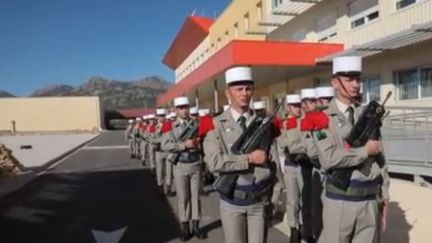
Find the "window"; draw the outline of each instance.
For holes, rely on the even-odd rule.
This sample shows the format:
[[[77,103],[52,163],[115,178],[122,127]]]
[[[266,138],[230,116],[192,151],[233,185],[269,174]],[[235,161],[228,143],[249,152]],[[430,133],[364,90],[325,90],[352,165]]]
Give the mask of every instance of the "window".
[[[225,43],[228,43],[229,41],[229,33],[227,30],[225,33]]]
[[[379,18],[379,11],[378,0],[356,0],[354,1],[349,3],[348,6],[348,10],[349,16],[351,20],[351,28],[353,29],[360,26]]]
[[[239,33],[238,27],[239,29],[238,23],[235,23],[234,26],[234,38],[237,38]]]
[[[430,68],[424,68],[420,70],[420,81],[421,95],[422,99],[424,97],[432,97],[432,67]]]
[[[250,13],[248,13],[244,15],[244,25],[245,31],[248,31],[250,27],[249,14]]]
[[[399,100],[416,99],[432,97],[432,67],[425,67],[421,68],[415,68],[407,70],[395,71],[395,77],[398,90],[398,96]]]
[[[221,38],[218,38],[217,41],[217,48],[220,49],[222,47]]]
[[[380,99],[380,87],[381,83],[380,76],[378,75],[370,75],[363,78],[362,86],[361,90],[362,90],[363,99],[362,99],[365,103],[369,103],[370,101],[375,100],[379,101]]]
[[[420,0],[398,0],[400,1],[396,1],[396,9],[398,10],[411,5],[419,1]]]
[[[396,74],[399,100],[413,99],[417,99],[418,97],[417,70],[415,69],[410,69],[412,70],[398,71]]]
[[[272,7],[275,8],[279,7],[283,2],[285,0],[273,0],[272,3]]]
[[[337,35],[337,30],[336,26],[337,20],[337,15],[336,11],[323,17],[315,22],[315,24],[317,36],[318,41],[324,41],[328,39]]]

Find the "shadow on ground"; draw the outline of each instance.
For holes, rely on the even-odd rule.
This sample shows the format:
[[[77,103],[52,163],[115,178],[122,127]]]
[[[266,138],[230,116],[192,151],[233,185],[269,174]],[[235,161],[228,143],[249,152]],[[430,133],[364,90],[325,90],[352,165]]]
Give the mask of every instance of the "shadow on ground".
[[[160,198],[154,180],[148,170],[139,169],[137,170],[111,171],[79,173],[58,173],[46,174],[37,178],[16,192],[0,197],[0,242],[15,243],[41,242],[66,243],[91,243],[95,242],[91,230],[112,231],[125,227],[127,228],[120,242],[166,242],[177,237],[178,230],[177,221],[168,203],[164,198]]]
[[[402,209],[397,202],[390,202],[389,212],[389,216],[387,220],[387,230],[381,234],[381,243],[406,243],[410,242],[409,236],[409,232],[413,226],[408,223],[406,219],[405,213]]]

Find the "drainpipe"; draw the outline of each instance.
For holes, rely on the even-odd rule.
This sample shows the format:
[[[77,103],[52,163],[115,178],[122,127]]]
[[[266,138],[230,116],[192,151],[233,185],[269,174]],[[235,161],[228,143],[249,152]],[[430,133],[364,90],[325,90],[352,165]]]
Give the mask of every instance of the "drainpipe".
[[[214,87],[214,106],[215,104],[214,109],[215,113],[218,113],[219,111],[219,106],[218,93],[217,80],[215,80],[213,81]]]

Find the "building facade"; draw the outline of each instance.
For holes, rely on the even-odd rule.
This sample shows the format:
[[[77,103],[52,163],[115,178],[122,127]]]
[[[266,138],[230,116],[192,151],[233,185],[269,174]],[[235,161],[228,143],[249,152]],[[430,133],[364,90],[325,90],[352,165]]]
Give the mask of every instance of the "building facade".
[[[362,91],[365,101],[383,98],[389,90],[394,93],[387,104],[393,106],[432,106],[432,0],[322,0],[310,1],[288,0],[233,0],[220,15],[217,19],[193,16],[187,18],[162,61],[175,71],[176,84],[157,100],[159,106],[169,105],[175,96],[186,95],[193,99],[196,98],[199,106],[218,110],[227,102],[224,96],[224,72],[227,68],[238,65],[251,65],[257,88],[254,99],[267,101],[269,110],[288,93],[296,93],[302,88],[328,85],[331,77],[331,61],[334,57],[344,55],[358,55],[364,57],[364,81],[362,85]]]

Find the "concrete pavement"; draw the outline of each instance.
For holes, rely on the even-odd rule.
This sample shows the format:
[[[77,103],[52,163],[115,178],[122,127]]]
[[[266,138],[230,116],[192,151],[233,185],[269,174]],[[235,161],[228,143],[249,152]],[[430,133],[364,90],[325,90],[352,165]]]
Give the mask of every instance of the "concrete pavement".
[[[4,136],[0,136],[0,142],[13,151],[13,155],[27,168],[33,168],[43,166],[68,151],[72,150],[85,142],[97,137],[100,133],[88,133],[72,134],[33,134],[17,135],[13,136],[9,135]],[[25,149],[20,146],[31,146],[31,148]]]
[[[0,196],[16,190],[37,177],[37,175],[47,169],[51,165],[60,159],[86,143],[91,141],[99,136],[101,133],[67,133],[59,134],[22,134],[13,136],[9,135],[0,136],[0,143],[5,144],[7,148],[11,149],[12,153],[25,168],[26,169],[14,178],[0,178]],[[22,148],[23,145],[27,148]]]
[[[176,198],[159,197],[155,180],[147,168],[142,166],[139,161],[129,159],[127,146],[122,137],[122,132],[106,132],[102,137],[75,152],[45,173],[17,191],[0,198],[0,242],[14,243],[19,242],[60,242],[65,243],[74,242],[151,242],[180,242],[177,238],[178,231]],[[391,191],[391,204],[388,231],[384,233],[382,242],[395,243],[413,242],[418,243],[428,243],[432,237],[430,233],[432,191],[404,181],[392,180]],[[202,226],[209,231],[209,238],[204,241],[193,239],[189,242],[223,242],[223,234],[219,216],[217,195],[213,194],[202,199],[203,215]],[[275,243],[289,241],[282,224],[271,229],[268,242]]]

